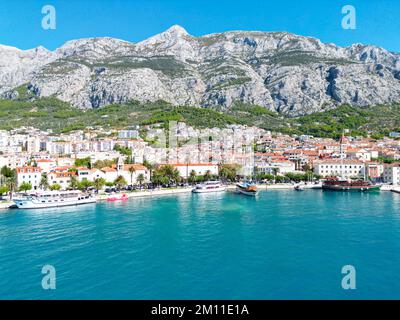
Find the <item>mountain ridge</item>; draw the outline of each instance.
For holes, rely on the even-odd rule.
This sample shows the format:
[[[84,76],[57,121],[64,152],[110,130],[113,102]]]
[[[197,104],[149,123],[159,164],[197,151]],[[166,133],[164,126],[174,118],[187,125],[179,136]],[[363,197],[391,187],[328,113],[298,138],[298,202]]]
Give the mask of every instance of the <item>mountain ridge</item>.
[[[25,85],[32,94],[42,97],[54,96],[75,106],[84,109],[101,107],[113,103],[124,103],[135,99],[142,102],[164,100],[174,105],[184,105],[228,110],[236,101],[263,106],[269,110],[295,116],[314,113],[335,108],[344,103],[359,107],[400,101],[400,55],[376,46],[356,44],[346,47],[341,47],[330,43],[326,44],[315,38],[296,35],[286,32],[230,31],[193,38],[182,26],[175,25],[165,31],[137,43],[108,37],[90,38],[71,40],[52,52],[42,47],[25,50],[0,45],[0,95],[10,99],[18,97],[17,87]]]

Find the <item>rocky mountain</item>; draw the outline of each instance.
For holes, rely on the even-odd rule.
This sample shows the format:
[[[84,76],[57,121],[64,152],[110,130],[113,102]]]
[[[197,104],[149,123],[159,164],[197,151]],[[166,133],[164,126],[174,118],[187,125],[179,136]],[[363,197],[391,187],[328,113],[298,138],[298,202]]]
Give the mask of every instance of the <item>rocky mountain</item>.
[[[400,101],[400,55],[378,47],[356,44],[349,47],[340,47],[333,44],[325,44],[316,39],[283,32],[254,32],[236,31],[193,37],[180,26],[175,26],[138,44],[110,38],[95,38],[70,41],[53,52],[40,47],[32,50],[22,51],[15,48],[0,46],[0,94],[8,99],[18,97],[17,87],[24,85],[37,96],[55,96],[80,108],[96,108],[113,103],[123,103],[130,100],[153,101],[161,99],[176,105],[186,105],[224,109],[229,108],[237,101],[257,105],[292,116],[313,113],[346,103],[360,107],[370,105]]]

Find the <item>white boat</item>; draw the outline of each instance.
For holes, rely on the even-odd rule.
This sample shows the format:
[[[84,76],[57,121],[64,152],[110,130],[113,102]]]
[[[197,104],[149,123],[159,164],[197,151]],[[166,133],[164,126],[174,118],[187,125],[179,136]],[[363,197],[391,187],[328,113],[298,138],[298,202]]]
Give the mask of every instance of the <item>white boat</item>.
[[[259,191],[256,185],[251,183],[248,183],[244,182],[246,183],[241,183],[236,185],[237,187],[237,192],[249,196],[254,196],[258,195]]]
[[[44,192],[39,192],[24,194],[19,197],[14,198],[13,200],[16,206],[20,209],[26,209],[47,208],[68,206],[72,206],[84,204],[92,203],[96,202],[96,197],[89,194],[84,193],[80,191],[42,191]]]
[[[191,191],[194,193],[204,193],[217,192],[221,192],[226,190],[226,187],[223,185],[218,181],[208,181],[201,184],[196,185],[196,187]]]

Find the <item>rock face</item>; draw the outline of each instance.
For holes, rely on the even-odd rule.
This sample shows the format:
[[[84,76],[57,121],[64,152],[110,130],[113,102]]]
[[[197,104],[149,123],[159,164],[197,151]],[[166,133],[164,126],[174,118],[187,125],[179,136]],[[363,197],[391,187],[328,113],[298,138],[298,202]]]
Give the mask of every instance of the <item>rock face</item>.
[[[110,38],[98,38],[70,41],[52,53],[42,47],[25,51],[0,45],[0,93],[3,97],[12,98],[18,95],[16,87],[26,84],[30,91],[39,96],[55,96],[80,108],[96,108],[113,103],[121,103],[133,100],[146,101],[165,100],[173,104],[206,107],[217,107],[223,110],[231,107],[237,101],[254,104],[292,116],[312,113],[347,103],[356,106],[363,106],[400,101],[400,55],[389,52],[379,47],[356,44],[345,48],[323,43],[316,39],[282,32],[253,32],[235,31],[192,38],[182,27],[174,26],[166,31],[137,44]]]

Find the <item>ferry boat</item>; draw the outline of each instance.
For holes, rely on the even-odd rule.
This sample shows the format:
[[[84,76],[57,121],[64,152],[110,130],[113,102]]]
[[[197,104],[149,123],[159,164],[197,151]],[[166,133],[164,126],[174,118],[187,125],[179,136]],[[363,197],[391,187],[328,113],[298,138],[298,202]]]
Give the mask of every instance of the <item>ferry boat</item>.
[[[96,202],[96,197],[89,194],[84,193],[80,191],[42,191],[44,192],[39,192],[24,194],[19,197],[14,198],[13,200],[17,208],[21,209],[25,209],[48,208],[55,207],[72,206],[84,204],[92,203]]]
[[[251,183],[243,182],[245,183],[240,183],[236,185],[237,189],[237,192],[248,196],[255,196],[257,195],[259,191],[256,185]]]
[[[375,185],[370,182],[371,181],[361,180],[350,180],[334,178],[328,178],[323,182],[322,187],[324,190],[345,191],[378,191],[381,189],[381,185]]]
[[[201,184],[196,185],[196,187],[191,191],[194,193],[204,193],[217,192],[221,192],[226,190],[226,187],[223,185],[218,181],[208,181]]]

